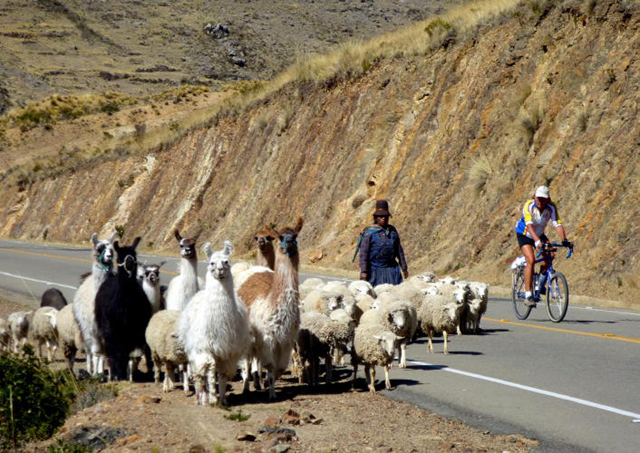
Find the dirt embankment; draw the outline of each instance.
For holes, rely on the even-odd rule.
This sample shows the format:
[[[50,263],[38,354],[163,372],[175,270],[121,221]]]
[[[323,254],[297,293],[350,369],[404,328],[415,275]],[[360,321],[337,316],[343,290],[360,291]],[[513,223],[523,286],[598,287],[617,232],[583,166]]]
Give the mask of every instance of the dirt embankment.
[[[41,239],[45,230],[52,241],[84,242],[92,232],[123,225],[129,239],[142,234],[145,244],[163,247],[170,243],[175,226],[218,243],[231,238],[240,254],[249,250],[254,232],[265,223],[287,224],[304,214],[306,223],[299,240],[305,258],[313,256],[319,266],[350,268],[357,234],[369,221],[376,197],[391,200],[392,222],[400,231],[412,271],[427,269],[505,285],[509,285],[508,265],[518,252],[513,229],[523,205],[538,184],[548,184],[578,254],[557,265],[568,277],[574,293],[634,302],[639,280],[640,229],[638,222],[640,191],[640,124],[637,120],[640,70],[636,49],[640,47],[640,12],[625,1],[604,1],[588,12],[567,3],[535,9],[531,1],[481,27],[472,37],[447,40],[446,45],[427,55],[381,60],[359,77],[322,84],[302,83],[290,85],[269,98],[237,113],[221,116],[207,128],[189,133],[184,139],[152,155],[88,163],[71,173],[37,182],[22,191],[6,182],[1,189],[2,235],[23,239]]]

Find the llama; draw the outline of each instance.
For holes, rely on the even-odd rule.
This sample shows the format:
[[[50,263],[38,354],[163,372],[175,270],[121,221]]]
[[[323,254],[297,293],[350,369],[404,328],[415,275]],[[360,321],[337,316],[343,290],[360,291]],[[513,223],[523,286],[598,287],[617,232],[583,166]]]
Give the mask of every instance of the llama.
[[[175,229],[174,234],[179,244],[181,257],[180,268],[180,274],[172,279],[169,284],[165,297],[167,309],[182,311],[186,306],[191,298],[203,287],[203,280],[197,276],[197,257],[196,244],[197,238],[183,238],[180,234],[179,230]]]
[[[274,238],[269,231],[263,229],[257,233],[254,237],[258,247],[257,261],[257,265],[267,267],[272,270],[274,270],[275,260],[275,251],[272,242]]]
[[[166,263],[163,261],[159,264],[142,265],[138,267],[138,277],[142,287],[152,307],[152,315],[165,308],[165,301],[161,294],[160,275],[159,275],[161,266]]]
[[[42,294],[40,307],[52,307],[58,310],[62,310],[67,304],[67,301],[61,291],[56,288],[49,288]]]
[[[256,359],[267,371],[267,382],[269,389],[269,399],[275,399],[275,381],[288,366],[293,346],[298,334],[300,323],[299,295],[298,291],[299,283],[298,275],[299,259],[297,237],[304,223],[301,217],[294,228],[286,228],[277,231],[267,225],[265,229],[274,237],[279,239],[275,261],[275,271],[268,279],[266,272],[253,274],[244,283],[239,294],[248,307],[253,340],[249,359]],[[248,360],[244,367],[248,368]],[[245,390],[247,385],[245,380]]]
[[[112,243],[118,233],[114,232],[109,239],[99,240],[96,233],[92,234],[91,238],[93,246],[92,256],[93,260],[92,272],[84,276],[74,296],[73,305],[73,313],[80,330],[86,356],[87,371],[94,376],[104,372],[104,347],[96,325],[95,308],[95,296],[102,282],[112,273],[114,253]]]
[[[205,288],[195,295],[181,314],[179,329],[179,336],[187,354],[195,382],[196,396],[196,404],[206,405],[211,401],[216,404],[215,380],[218,380],[219,400],[222,405],[227,405],[226,394],[227,381],[233,378],[236,372],[238,361],[247,354],[250,339],[247,310],[243,302],[238,299],[234,287],[233,276],[230,271],[229,258],[232,252],[232,245],[230,241],[225,241],[223,250],[213,253],[208,242],[204,247],[208,260]]]
[[[113,245],[117,253],[117,274],[108,276],[99,289],[96,295],[95,313],[98,329],[102,336],[106,355],[109,361],[111,379],[119,380],[128,378],[132,381],[133,364],[131,358],[140,358],[147,349],[145,338],[145,331],[151,317],[151,306],[143,290],[137,281],[137,261],[136,248],[142,238],[137,237],[131,246],[120,246],[117,240]],[[147,366],[151,368],[150,361]]]

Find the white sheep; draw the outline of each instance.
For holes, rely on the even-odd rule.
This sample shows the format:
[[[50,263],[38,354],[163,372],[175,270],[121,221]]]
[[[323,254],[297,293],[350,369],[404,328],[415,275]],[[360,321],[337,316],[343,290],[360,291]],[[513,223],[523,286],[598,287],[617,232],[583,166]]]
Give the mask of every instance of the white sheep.
[[[392,290],[395,286],[391,284],[381,284],[374,287],[374,290],[378,298],[384,292]]]
[[[180,274],[172,279],[169,284],[165,295],[166,305],[166,309],[175,310],[183,310],[191,299],[199,290],[203,289],[204,282],[197,276],[197,255],[196,244],[197,238],[183,238],[177,228],[174,232],[175,237],[179,244],[181,257],[180,264]]]
[[[213,402],[217,402],[215,387],[216,376],[219,381],[219,400],[222,405],[227,405],[226,394],[227,380],[232,379],[236,373],[238,361],[247,354],[250,338],[247,309],[243,302],[236,296],[229,261],[232,251],[231,241],[225,241],[223,250],[213,253],[208,242],[204,248],[208,263],[205,289],[195,295],[184,310],[179,322],[179,335],[188,356],[195,382],[197,404],[206,405],[211,401],[211,392],[213,392]]]
[[[10,328],[12,339],[13,350],[17,353],[22,351],[23,347],[28,340],[29,328],[30,323],[33,317],[33,311],[18,311],[10,314],[7,320]]]
[[[151,350],[152,358],[154,365],[154,380],[157,385],[160,379],[160,371],[164,364],[165,375],[163,383],[163,392],[168,392],[174,389],[174,383],[172,378],[176,367],[181,367],[184,371],[188,362],[188,358],[179,337],[178,330],[179,323],[182,312],[177,310],[162,310],[153,315],[149,323],[145,332],[145,337],[148,345]],[[187,394],[189,390],[188,379],[186,371],[182,373],[183,385],[183,391]]]
[[[444,353],[449,354],[448,343],[448,333],[458,328],[460,320],[460,315],[464,307],[464,301],[465,295],[463,290],[457,290],[454,294],[455,299],[449,296],[439,295],[427,295],[418,313],[418,318],[422,328],[428,336],[428,351],[433,354],[434,350],[432,341],[433,333],[442,333],[444,341]]]
[[[342,301],[344,296],[340,292],[329,291],[322,289],[315,289],[317,290],[312,290],[302,302],[302,311],[306,312],[310,312],[314,311],[329,315],[330,312],[334,310],[342,307]]]
[[[341,350],[353,341],[355,323],[344,309],[337,309],[328,316],[322,313],[311,311],[302,314],[300,329],[296,346],[300,362],[299,367],[305,370],[308,383],[314,386],[319,383],[319,359],[324,357],[326,369],[326,382],[331,384],[332,376],[332,358],[336,350]]]
[[[399,357],[399,368],[406,368],[406,346],[413,338],[416,332],[418,325],[418,320],[417,311],[413,304],[409,301],[394,297],[392,293],[385,293],[378,299],[385,302],[377,309],[380,312],[379,321],[384,328],[394,333],[398,336],[398,340],[397,344],[400,352]]]
[[[394,357],[398,337],[392,332],[385,330],[380,324],[361,324],[355,329],[352,353],[353,377],[353,385],[354,389],[357,375],[358,364],[364,364],[365,368],[365,375],[368,386],[370,392],[375,393],[375,365],[384,366],[385,378],[385,389],[391,389],[389,370]]]
[[[488,303],[488,297],[489,285],[485,283],[475,282],[470,282],[471,298],[467,300],[467,307],[463,314],[463,319],[460,323],[468,330],[477,333],[482,315],[486,312]]]
[[[361,294],[365,294],[374,298],[376,297],[376,293],[372,285],[368,281],[362,280],[356,280],[351,282],[348,286],[349,290],[354,297],[356,297]]]
[[[321,290],[329,292],[336,292],[342,294],[343,296],[352,295],[351,291],[348,288],[346,282],[333,280],[326,283],[324,286],[320,287]]]
[[[10,326],[7,320],[0,318],[0,351],[5,350],[10,350],[11,334]]]
[[[47,358],[48,362],[52,361],[58,346],[57,318],[58,310],[52,307],[40,307],[35,312],[30,327],[30,333],[38,349],[39,356],[43,359],[42,344],[46,344]]]
[[[299,285],[299,294],[300,300],[304,300],[312,291],[316,289],[320,289],[325,283],[321,278],[312,277],[307,279]]]
[[[57,326],[59,345],[62,350],[63,354],[67,361],[69,369],[72,370],[75,361],[75,357],[78,349],[82,348],[82,339],[80,329],[75,319],[73,309],[73,305],[69,304],[64,307],[58,312],[57,319]]]
[[[364,313],[371,309],[372,305],[374,304],[375,300],[372,296],[364,294],[360,294],[355,296],[356,304],[357,308],[363,313]]]

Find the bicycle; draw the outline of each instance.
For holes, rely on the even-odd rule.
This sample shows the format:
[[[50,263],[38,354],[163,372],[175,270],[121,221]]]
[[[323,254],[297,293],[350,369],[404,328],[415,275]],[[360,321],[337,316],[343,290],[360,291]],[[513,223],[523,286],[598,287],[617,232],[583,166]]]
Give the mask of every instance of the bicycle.
[[[548,315],[552,322],[559,323],[564,319],[568,310],[569,298],[569,289],[567,281],[563,274],[553,268],[554,257],[551,253],[557,251],[557,247],[565,247],[569,249],[566,258],[570,258],[573,252],[573,246],[566,246],[560,243],[546,243],[537,254],[534,265],[547,259],[550,261],[541,286],[538,273],[534,272],[533,280],[534,292],[534,300],[539,301],[542,288],[546,289],[546,306]],[[526,264],[525,256],[519,256],[512,265],[512,302],[516,317],[521,320],[526,320],[534,307],[525,305],[524,271]]]

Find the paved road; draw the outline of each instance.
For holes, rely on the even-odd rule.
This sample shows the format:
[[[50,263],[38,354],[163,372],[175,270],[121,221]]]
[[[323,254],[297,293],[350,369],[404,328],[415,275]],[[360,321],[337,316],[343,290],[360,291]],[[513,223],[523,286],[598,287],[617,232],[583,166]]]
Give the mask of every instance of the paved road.
[[[568,452],[640,452],[640,312],[571,305],[566,320],[560,324],[549,322],[544,306],[535,309],[527,321],[517,321],[508,300],[492,297],[486,317],[482,320],[483,334],[451,338],[450,355],[443,355],[441,339],[436,339],[436,354],[428,354],[423,338],[408,347],[409,366],[406,370],[392,369],[392,380],[396,388],[385,393],[389,398],[407,401],[437,413],[495,433],[521,433],[541,441],[539,451]],[[0,241],[0,290],[15,292],[32,299],[34,306],[49,281],[71,299],[80,274],[89,270],[90,249]],[[178,259],[169,259],[163,277],[166,282],[177,269]],[[141,261],[157,262],[165,258],[142,255]]]

